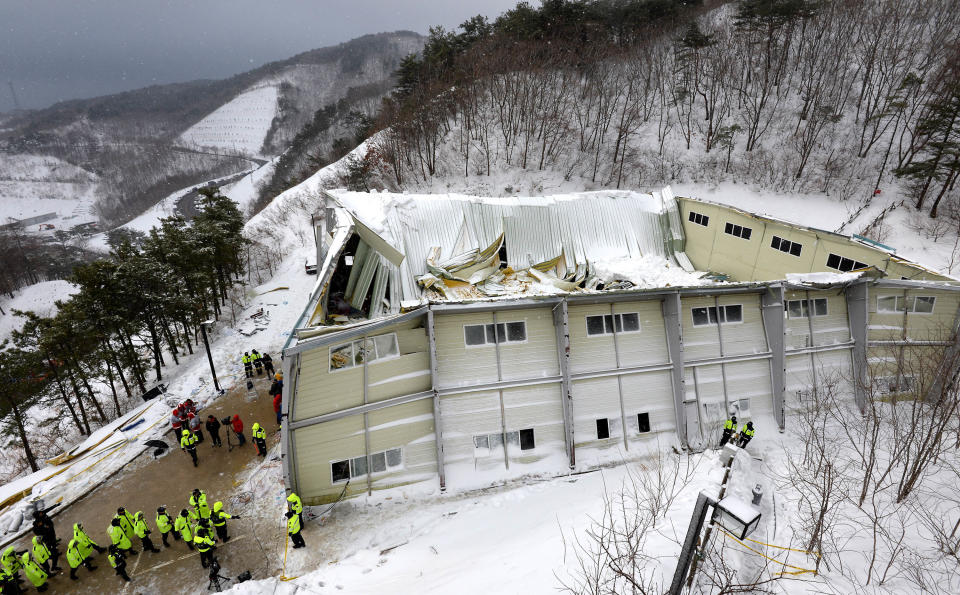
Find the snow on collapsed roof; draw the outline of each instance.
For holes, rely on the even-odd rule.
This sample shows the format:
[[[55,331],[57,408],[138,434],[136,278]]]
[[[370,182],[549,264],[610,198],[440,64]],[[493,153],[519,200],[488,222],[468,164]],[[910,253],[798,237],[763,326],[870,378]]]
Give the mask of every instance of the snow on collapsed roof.
[[[483,197],[454,194],[441,195],[335,192],[335,198],[350,214],[405,255],[398,268],[381,259],[381,265],[388,269],[392,287],[400,287],[399,300],[457,300],[524,295],[547,295],[616,284],[617,288],[638,287],[692,286],[713,283],[694,270],[682,250],[683,240],[676,203],[668,190],[651,194],[626,191],[602,191],[540,197]],[[506,245],[507,270],[499,266],[498,256],[501,238]]]

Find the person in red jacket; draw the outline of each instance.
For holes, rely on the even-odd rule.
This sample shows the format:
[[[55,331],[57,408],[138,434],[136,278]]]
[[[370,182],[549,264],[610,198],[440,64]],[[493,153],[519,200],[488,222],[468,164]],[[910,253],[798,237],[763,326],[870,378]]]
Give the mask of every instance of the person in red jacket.
[[[180,408],[178,407],[173,409],[170,420],[171,420],[171,424],[175,437],[179,437],[183,426],[182,421],[180,415]]]
[[[278,426],[281,425],[282,421],[281,406],[282,408],[282,392],[277,392],[274,397],[273,402],[273,407],[276,414],[276,419]]]
[[[239,446],[245,445],[245,438],[243,434],[243,423],[239,415],[234,414],[232,417],[230,422],[233,430],[237,436],[239,442]]]

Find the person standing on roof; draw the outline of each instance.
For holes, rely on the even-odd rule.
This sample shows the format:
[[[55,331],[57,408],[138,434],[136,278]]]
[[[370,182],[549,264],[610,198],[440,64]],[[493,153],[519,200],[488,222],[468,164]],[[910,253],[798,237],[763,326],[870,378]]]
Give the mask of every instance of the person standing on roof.
[[[724,422],[722,435],[719,444],[720,447],[724,446],[730,439],[736,429],[737,419],[735,415],[728,419]]]
[[[147,524],[142,511],[138,511],[134,516],[134,531],[137,537],[140,538],[142,546],[144,551],[150,551],[154,553],[158,553],[162,550],[157,549],[152,542],[152,540],[149,536],[152,531]]]
[[[216,501],[214,505],[211,516],[211,520],[219,540],[224,543],[230,540],[226,524],[227,520],[232,518],[239,519],[239,516],[233,516],[223,510],[223,503],[220,501]]]
[[[183,429],[180,441],[181,449],[191,456],[194,468],[198,466],[198,458],[196,449],[197,439],[189,430]]]
[[[263,369],[263,363],[261,359],[261,355],[254,348],[251,352],[252,363],[255,367],[257,376],[262,375]]]
[[[245,373],[247,378],[251,378],[253,376],[252,369],[252,360],[249,352],[245,352],[241,359],[244,367]]]
[[[257,448],[258,456],[265,457],[267,453],[266,436],[266,431],[259,425],[261,424],[255,422],[252,428],[252,438]]]
[[[222,447],[222,441],[220,435],[220,430],[221,424],[214,415],[209,415],[205,423],[206,431],[210,434],[213,447]]]
[[[179,534],[173,530],[173,522],[169,515],[167,514],[165,506],[160,506],[157,510],[156,520],[155,518],[156,525],[161,534],[161,538],[162,542],[165,547],[171,547],[167,539],[168,534],[172,533],[175,540],[179,540],[180,538]]]
[[[262,353],[261,357],[267,377],[270,377],[274,375],[274,368],[271,356],[267,353]]]

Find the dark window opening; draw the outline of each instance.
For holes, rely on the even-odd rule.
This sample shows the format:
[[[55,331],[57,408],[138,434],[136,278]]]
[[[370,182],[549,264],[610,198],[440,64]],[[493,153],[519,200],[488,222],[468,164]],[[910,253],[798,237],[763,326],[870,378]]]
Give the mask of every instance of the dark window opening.
[[[500,261],[500,268],[503,269],[508,266],[508,261],[507,248],[505,238],[503,242],[502,242],[498,252],[498,256]]]
[[[640,433],[646,433],[651,431],[649,416],[649,413],[644,412],[638,414],[638,427]]]
[[[349,462],[345,460],[343,461],[331,462],[332,478],[332,482],[345,481],[350,480]]]
[[[534,429],[523,429],[519,431],[520,446],[521,450],[530,450],[535,448],[534,433]]]
[[[604,418],[604,419],[596,419],[597,433],[597,439],[606,439],[610,437],[609,431],[608,420]]]

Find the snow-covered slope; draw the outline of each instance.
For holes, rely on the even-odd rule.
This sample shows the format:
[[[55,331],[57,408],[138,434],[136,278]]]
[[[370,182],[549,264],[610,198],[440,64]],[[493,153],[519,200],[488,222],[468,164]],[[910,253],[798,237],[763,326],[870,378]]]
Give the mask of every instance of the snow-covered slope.
[[[241,152],[246,155],[259,155],[267,134],[277,113],[278,88],[271,83],[246,90],[229,102],[220,107],[184,132],[179,139],[183,145],[201,148],[210,148]]]
[[[20,220],[54,212],[58,214],[57,219],[47,221],[59,228],[97,220],[93,210],[97,178],[95,174],[52,156],[0,154],[0,225],[13,219]]]
[[[52,316],[56,311],[55,301],[64,300],[79,291],[76,286],[65,280],[54,280],[31,285],[14,292],[14,297],[3,295],[0,299],[0,306],[6,314],[0,316],[0,342],[10,337],[13,331],[23,327],[24,318],[13,315],[13,310],[25,311],[31,311],[41,316]]]

